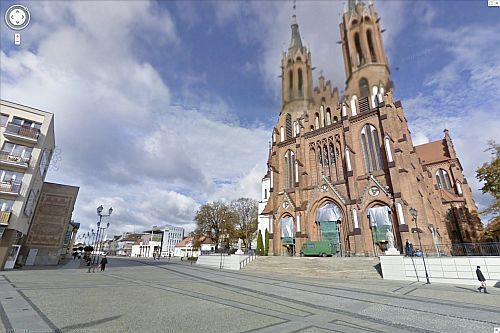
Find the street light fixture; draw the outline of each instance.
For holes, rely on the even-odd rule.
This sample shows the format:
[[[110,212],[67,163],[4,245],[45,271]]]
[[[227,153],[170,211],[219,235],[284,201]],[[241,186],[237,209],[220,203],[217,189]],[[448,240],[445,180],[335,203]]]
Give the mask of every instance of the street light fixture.
[[[422,247],[420,235],[421,231],[418,227],[417,219],[418,215],[418,213],[416,209],[412,207],[409,210],[412,217],[415,222],[415,227],[416,225],[415,232],[416,232],[418,237],[419,245],[422,255],[422,259],[423,261],[426,278],[426,284],[430,284],[428,273],[426,266],[425,258],[424,252]]]
[[[108,222],[106,226],[107,227],[101,227],[102,218],[111,216],[113,209],[110,207],[108,211],[108,214],[102,214],[103,208],[101,204],[96,210],[99,217],[99,221],[97,223],[97,227],[96,240],[94,248],[94,254],[92,258],[91,264],[88,271],[90,273],[92,267],[92,272],[95,272],[95,266],[99,264],[100,255],[98,251],[99,247],[99,243],[100,244],[102,249],[102,240],[104,232],[107,228],[109,228],[110,223]],[[97,253],[97,257],[96,259],[96,255]]]

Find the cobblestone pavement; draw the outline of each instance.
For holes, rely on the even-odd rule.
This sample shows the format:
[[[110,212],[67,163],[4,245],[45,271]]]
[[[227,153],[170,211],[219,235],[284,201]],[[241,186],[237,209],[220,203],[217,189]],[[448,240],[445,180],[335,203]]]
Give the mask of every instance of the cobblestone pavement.
[[[491,287],[490,294],[478,293],[474,287],[400,282],[377,280],[343,280],[297,277],[281,274],[227,271],[204,268],[175,260],[154,261],[146,259],[111,258],[105,272],[87,273],[87,269],[78,269],[75,261],[57,269],[37,269],[0,272],[0,317],[4,331],[14,332],[269,332],[494,332],[495,327],[500,327],[500,289]]]

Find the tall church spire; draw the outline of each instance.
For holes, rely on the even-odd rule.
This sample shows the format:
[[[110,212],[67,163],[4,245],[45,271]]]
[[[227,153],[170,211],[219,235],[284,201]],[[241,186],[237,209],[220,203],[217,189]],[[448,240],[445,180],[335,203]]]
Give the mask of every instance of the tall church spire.
[[[346,86],[345,93],[351,100],[351,105],[356,105],[358,100],[363,107],[361,111],[368,109],[375,108],[382,99],[383,94],[392,88],[389,66],[383,45],[382,36],[379,22],[380,20],[375,10],[373,5],[366,6],[364,3],[356,0],[349,0],[349,9],[343,16],[343,20],[340,26],[342,45],[346,75]]]
[[[293,14],[292,19],[291,29],[292,31],[291,41],[289,49],[302,50],[302,46],[303,47],[300,35],[299,28],[295,14]]]

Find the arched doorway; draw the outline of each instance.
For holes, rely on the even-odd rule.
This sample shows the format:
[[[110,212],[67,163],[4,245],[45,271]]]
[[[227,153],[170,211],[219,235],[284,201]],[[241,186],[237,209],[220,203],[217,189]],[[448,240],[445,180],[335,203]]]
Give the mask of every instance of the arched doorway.
[[[389,206],[381,204],[378,204],[368,209],[367,215],[369,220],[374,248],[374,255],[378,257],[381,251],[386,251],[388,243],[389,235],[392,234],[395,241],[396,239],[394,236],[394,230],[391,213],[391,210]],[[394,244],[397,249],[398,244]]]
[[[282,251],[282,255],[294,256],[295,252],[295,240],[294,236],[295,232],[295,227],[294,222],[292,217],[288,215],[285,216],[280,219],[281,229],[281,243],[283,247]]]
[[[338,206],[334,203],[330,201],[326,201],[317,211],[316,216],[316,222],[319,226],[320,240],[325,241],[331,242],[333,250],[332,253],[339,253],[342,257],[341,225],[342,216],[342,212]]]

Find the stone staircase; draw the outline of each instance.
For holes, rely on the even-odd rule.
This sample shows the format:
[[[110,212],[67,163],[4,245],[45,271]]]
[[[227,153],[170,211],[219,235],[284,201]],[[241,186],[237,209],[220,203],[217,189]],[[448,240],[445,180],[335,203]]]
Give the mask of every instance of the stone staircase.
[[[309,277],[322,277],[362,279],[381,279],[380,270],[380,262],[378,258],[368,257],[292,257],[270,256],[262,256],[255,259],[255,260],[243,268],[242,271],[249,272],[273,274],[280,274]]]

